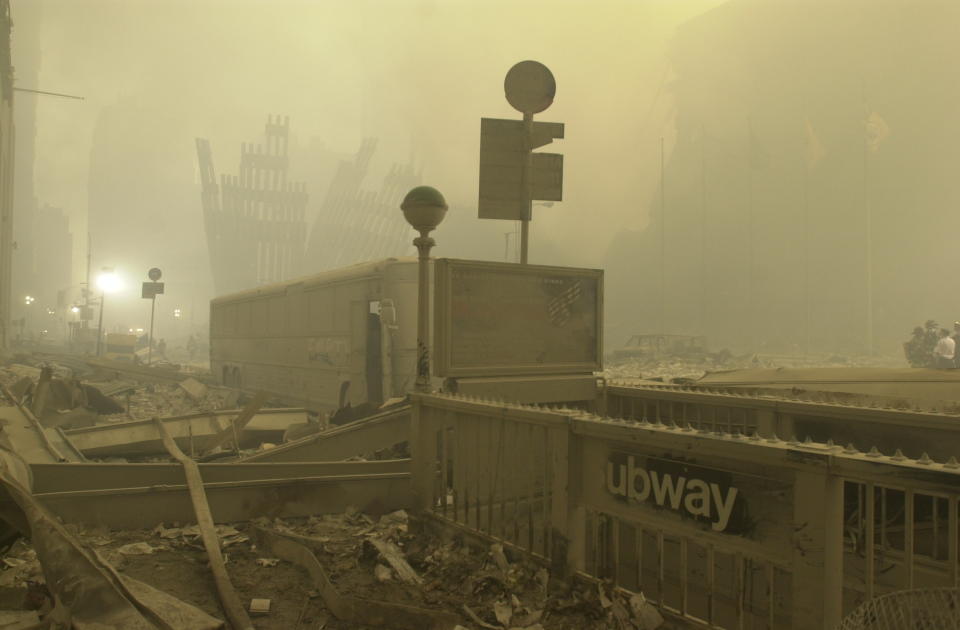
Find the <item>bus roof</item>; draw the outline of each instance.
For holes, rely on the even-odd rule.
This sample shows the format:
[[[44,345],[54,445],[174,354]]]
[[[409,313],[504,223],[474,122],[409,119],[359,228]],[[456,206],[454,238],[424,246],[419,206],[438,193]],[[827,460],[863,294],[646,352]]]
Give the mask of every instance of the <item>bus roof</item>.
[[[302,284],[303,288],[347,280],[354,278],[372,275],[382,272],[386,267],[397,264],[416,264],[417,258],[413,257],[392,257],[384,259],[356,264],[341,268],[279,282],[264,285],[238,292],[217,297],[211,300],[211,305],[278,294],[284,294],[289,287]]]

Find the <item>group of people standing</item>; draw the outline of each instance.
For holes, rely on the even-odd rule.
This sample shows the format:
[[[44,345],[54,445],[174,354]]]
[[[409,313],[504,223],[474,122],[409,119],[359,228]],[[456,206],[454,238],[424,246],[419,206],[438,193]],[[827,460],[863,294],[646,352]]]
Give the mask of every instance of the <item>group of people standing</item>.
[[[934,363],[934,367],[947,369],[960,368],[960,337],[960,321],[954,321],[954,332],[951,334],[949,330],[945,328],[941,328],[939,332],[939,337],[933,351]]]
[[[960,368],[960,321],[954,322],[954,331],[951,335],[949,330],[940,326],[935,320],[927,320],[923,326],[914,327],[911,339],[903,343],[906,359],[912,367],[951,369]]]

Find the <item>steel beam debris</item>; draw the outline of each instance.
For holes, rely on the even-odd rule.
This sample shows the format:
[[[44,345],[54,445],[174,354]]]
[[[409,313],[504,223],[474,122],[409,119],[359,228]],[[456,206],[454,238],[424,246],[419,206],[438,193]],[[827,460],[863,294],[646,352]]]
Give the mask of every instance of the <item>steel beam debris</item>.
[[[249,423],[256,415],[268,398],[268,394],[263,391],[259,391],[248,403],[239,415],[235,418],[206,444],[203,450],[206,454],[220,447],[231,439],[233,446],[238,451],[241,445],[241,435]],[[289,425],[283,429],[286,431]]]
[[[137,420],[127,422],[70,429],[63,432],[76,448],[88,457],[116,457],[154,455],[166,452],[151,420]],[[232,437],[232,422],[244,412],[237,410],[217,410],[161,419],[181,449],[197,453],[211,450],[219,440]],[[241,447],[254,447],[263,442],[279,443],[285,431],[292,424],[305,422],[308,414],[302,409],[267,409],[254,414],[240,432]]]
[[[88,463],[34,463],[30,465],[34,493],[41,494],[141,488],[183,486],[181,465],[173,463]],[[262,482],[331,477],[355,478],[371,475],[407,474],[410,470],[410,459],[400,460],[305,462],[275,463],[271,462],[233,463],[198,463],[205,484]]]
[[[312,462],[340,460],[389,448],[408,439],[410,423],[410,405],[405,405],[345,425],[306,437],[246,457],[241,461],[250,462]]]
[[[341,512],[351,505],[374,515],[407,507],[411,504],[410,472],[385,472],[258,479],[238,481],[206,482],[205,487],[214,517],[217,522],[243,522],[259,517],[306,517],[318,514]],[[186,485],[181,484],[117,487],[56,492],[38,492],[36,497],[64,522],[123,529],[150,528],[161,522],[188,522],[194,517]]]
[[[49,620],[57,620],[77,630],[92,630],[106,626],[139,630],[215,630],[223,624],[191,606],[130,578],[121,576],[92,550],[74,537],[31,493],[26,484],[30,477],[23,473],[24,465],[13,453],[3,450],[0,454],[0,480],[5,498],[0,504],[0,515],[5,521],[21,528],[22,533],[29,536],[39,559],[48,585],[55,597],[55,607],[49,614]]]
[[[195,515],[212,572],[223,611],[234,630],[253,630],[253,626],[234,589],[226,570],[210,507],[205,493],[202,479],[197,463],[183,453],[172,438],[165,425],[160,419],[155,419],[155,424],[168,453],[182,465]]]
[[[3,426],[3,437],[10,447],[28,462],[55,462],[66,461],[65,457],[54,445],[44,428],[30,410],[11,394],[6,387],[0,387],[3,394],[13,405],[9,407],[0,407],[0,422]]]

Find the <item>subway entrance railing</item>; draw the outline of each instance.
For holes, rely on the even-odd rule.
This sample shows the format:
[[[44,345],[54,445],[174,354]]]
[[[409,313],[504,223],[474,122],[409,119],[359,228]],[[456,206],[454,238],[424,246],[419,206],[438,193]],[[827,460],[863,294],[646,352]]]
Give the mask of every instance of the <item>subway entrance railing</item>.
[[[815,443],[709,430],[695,424],[604,418],[574,410],[523,406],[444,395],[415,395],[412,425],[413,479],[417,508],[440,520],[519,547],[550,564],[554,572],[606,579],[627,590],[640,591],[666,613],[706,628],[834,628],[843,615],[867,599],[899,589],[958,586],[958,499],[960,495],[960,467],[953,460],[943,463]]]

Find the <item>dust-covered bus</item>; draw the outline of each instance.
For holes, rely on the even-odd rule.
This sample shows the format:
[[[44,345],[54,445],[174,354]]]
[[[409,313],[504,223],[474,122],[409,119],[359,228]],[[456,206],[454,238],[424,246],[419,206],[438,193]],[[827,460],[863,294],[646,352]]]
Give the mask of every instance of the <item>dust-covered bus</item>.
[[[224,385],[250,390],[263,390],[294,404],[318,411],[333,411],[349,405],[376,404],[411,391],[416,381],[418,281],[418,260],[390,258],[216,298],[211,303],[211,370]],[[602,271],[596,270],[447,259],[431,260],[436,307],[429,310],[434,334],[429,343],[435,377],[442,378],[448,391],[527,402],[588,400],[594,398],[594,373],[602,369]]]
[[[225,385],[250,390],[265,390],[290,402],[318,411],[331,411],[349,403],[380,402],[411,390],[416,374],[417,259],[389,259],[356,265],[290,281],[267,285],[211,300],[210,327],[211,372]]]

